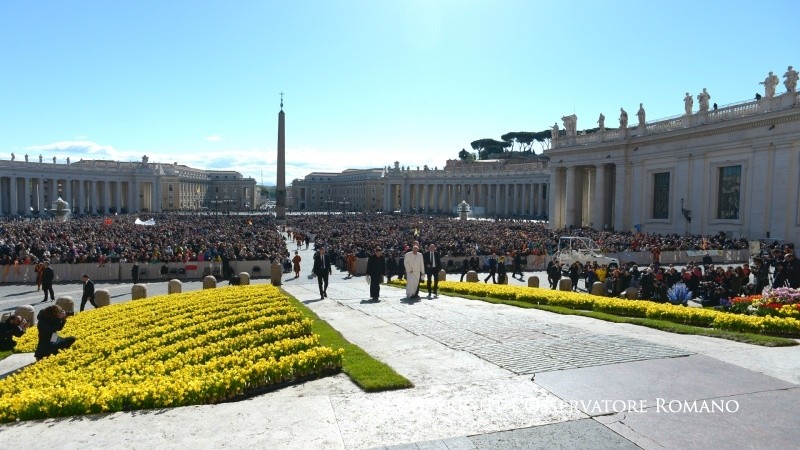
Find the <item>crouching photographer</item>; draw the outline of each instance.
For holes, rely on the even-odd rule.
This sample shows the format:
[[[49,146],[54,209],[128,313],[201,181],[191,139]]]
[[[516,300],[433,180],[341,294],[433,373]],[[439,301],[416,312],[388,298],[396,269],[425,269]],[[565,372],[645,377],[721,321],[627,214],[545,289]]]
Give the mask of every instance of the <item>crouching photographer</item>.
[[[11,316],[5,321],[0,324],[0,351],[13,351],[17,344],[13,337],[22,337],[28,327],[28,322],[23,318],[16,314]]]
[[[62,330],[66,322],[66,313],[59,305],[52,305],[40,311],[37,316],[38,324],[38,344],[34,355],[38,361],[47,356],[58,354],[60,350],[69,348],[75,341],[76,337],[62,337],[58,335],[58,331]]]

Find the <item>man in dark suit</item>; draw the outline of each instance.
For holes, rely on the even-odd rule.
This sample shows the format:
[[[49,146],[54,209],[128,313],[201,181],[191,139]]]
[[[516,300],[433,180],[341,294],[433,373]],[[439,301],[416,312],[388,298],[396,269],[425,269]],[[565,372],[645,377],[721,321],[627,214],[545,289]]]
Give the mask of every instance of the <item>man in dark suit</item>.
[[[135,283],[136,285],[139,281],[140,267],[138,261],[134,261],[133,265],[131,269],[131,273],[134,285]]]
[[[44,292],[44,298],[43,303],[48,301],[48,294],[51,301],[55,301],[55,298],[53,288],[53,283],[55,276],[53,269],[50,266],[49,262],[45,261],[43,264],[44,267],[42,273],[42,288]]]
[[[324,247],[320,247],[319,251],[313,257],[314,261],[312,271],[317,278],[320,294],[320,298],[323,299],[327,297],[326,291],[328,286],[329,276],[332,273],[331,262],[327,255]]]
[[[84,274],[82,277],[83,285],[83,293],[81,302],[80,311],[83,312],[87,301],[96,308],[98,307],[95,301],[95,292],[94,283],[90,280],[88,275]]]
[[[423,253],[423,258],[426,276],[427,276],[427,282],[428,298],[430,299],[433,292],[433,296],[438,298],[438,274],[442,267],[439,253],[436,252],[436,248],[434,244],[430,244],[427,251]],[[433,289],[431,289],[431,281],[433,277]]]
[[[379,301],[380,287],[383,277],[386,273],[386,259],[383,255],[382,249],[378,246],[374,251],[375,253],[369,257],[367,262],[366,273],[370,278],[370,300]]]

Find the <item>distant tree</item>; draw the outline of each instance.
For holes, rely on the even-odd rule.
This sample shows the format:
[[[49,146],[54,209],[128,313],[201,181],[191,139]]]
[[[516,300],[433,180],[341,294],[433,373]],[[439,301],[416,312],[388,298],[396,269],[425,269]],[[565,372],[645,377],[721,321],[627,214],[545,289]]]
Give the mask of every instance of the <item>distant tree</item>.
[[[547,150],[551,148],[550,142],[552,134],[551,133],[551,129],[547,129],[539,132],[533,133],[533,140],[539,142],[542,150]]]
[[[275,198],[275,186],[258,186],[262,199],[267,199],[274,200]]]
[[[458,155],[460,160],[464,162],[471,162],[475,160],[476,158],[474,153],[469,152],[462,148]]]
[[[510,143],[503,141],[498,141],[494,139],[485,138],[474,141],[471,143],[471,147],[478,152],[478,158],[482,160],[490,159],[489,155],[496,154],[502,154],[506,149],[510,147]]]
[[[516,143],[517,151],[522,152],[532,152],[532,145],[536,133],[530,132],[521,132],[510,132],[505,134],[500,138],[511,145],[511,152],[515,151],[513,147]]]

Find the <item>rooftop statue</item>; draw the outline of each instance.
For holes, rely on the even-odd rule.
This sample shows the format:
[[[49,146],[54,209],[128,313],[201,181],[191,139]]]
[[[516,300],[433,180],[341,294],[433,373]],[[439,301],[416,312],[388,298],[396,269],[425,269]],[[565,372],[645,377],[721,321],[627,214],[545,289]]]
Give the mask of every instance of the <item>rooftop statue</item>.
[[[788,92],[796,92],[797,83],[799,75],[798,71],[794,70],[792,66],[788,66],[787,72],[783,76],[785,79],[784,84]]]
[[[626,111],[622,108],[620,108],[620,114],[619,121],[621,130],[622,129],[627,128],[628,124],[628,115]]]
[[[684,100],[685,114],[690,115],[692,114],[693,101],[693,97],[688,93],[690,92],[686,92],[686,97],[685,95]]]
[[[770,71],[768,75],[763,82],[758,83],[764,85],[765,91],[765,97],[769,98],[774,97],[775,93],[775,87],[779,84],[779,78]]]
[[[696,96],[699,103],[699,112],[706,112],[709,110],[709,106],[710,94],[708,94],[706,88],[703,88],[702,92]]]

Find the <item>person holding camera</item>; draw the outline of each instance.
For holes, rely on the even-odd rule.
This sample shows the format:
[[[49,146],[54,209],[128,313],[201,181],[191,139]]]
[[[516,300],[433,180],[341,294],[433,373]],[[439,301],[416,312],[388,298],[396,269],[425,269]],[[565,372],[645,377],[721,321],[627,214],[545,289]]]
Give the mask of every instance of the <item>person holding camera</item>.
[[[76,341],[76,337],[62,337],[58,335],[58,331],[62,330],[66,323],[66,313],[59,305],[52,305],[38,312],[37,318],[38,322],[37,328],[38,330],[38,344],[34,355],[38,361],[47,356],[58,354],[60,350],[69,348]]]
[[[23,336],[23,335],[28,327],[28,322],[23,318],[15,314],[9,317],[6,321],[0,323],[0,351],[13,351],[17,343],[13,338]]]

